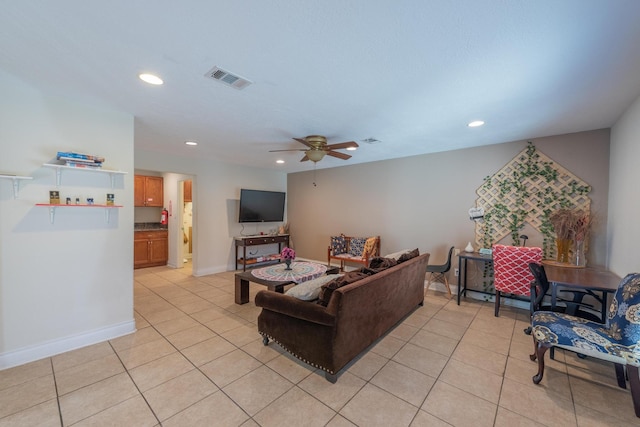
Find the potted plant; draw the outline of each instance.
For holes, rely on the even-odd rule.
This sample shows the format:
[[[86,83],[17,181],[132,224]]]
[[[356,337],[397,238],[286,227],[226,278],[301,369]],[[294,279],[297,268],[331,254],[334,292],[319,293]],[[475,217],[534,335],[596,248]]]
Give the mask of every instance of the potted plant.
[[[281,253],[281,259],[286,263],[286,267],[285,270],[291,270],[291,263],[295,258],[295,252],[292,248],[286,247],[284,247]]]

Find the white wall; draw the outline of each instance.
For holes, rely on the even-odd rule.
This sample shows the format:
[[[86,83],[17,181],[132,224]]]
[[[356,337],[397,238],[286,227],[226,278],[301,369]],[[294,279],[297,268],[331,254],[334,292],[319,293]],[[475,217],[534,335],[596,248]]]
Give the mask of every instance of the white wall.
[[[19,197],[14,200],[11,181],[0,179],[0,369],[108,339],[134,331],[133,302],[133,118],[129,115],[74,102],[43,92],[0,70],[0,174],[30,175],[34,180],[21,182]],[[41,165],[54,159],[58,150],[71,150],[101,155],[106,158],[105,167],[129,173],[117,176],[113,190],[107,174],[76,171],[64,171],[60,188],[55,186],[55,171]],[[94,197],[96,203],[103,203],[107,193],[115,193],[116,203],[125,207],[111,210],[110,221],[106,223],[104,208],[58,208],[55,214],[55,223],[50,223],[48,209],[34,204],[48,202],[49,191],[58,189],[63,200],[68,196]]]
[[[609,264],[610,269],[620,276],[624,276],[629,273],[640,272],[640,258],[638,254],[638,245],[640,241],[640,224],[637,216],[640,211],[640,202],[638,186],[640,179],[640,170],[638,163],[640,156],[640,96],[626,111],[614,126],[611,133],[610,178],[609,207],[610,212],[608,226],[608,251],[610,255]]]
[[[178,205],[178,184],[181,180],[193,177],[193,272],[197,276],[231,270],[235,269],[235,254],[234,237],[243,234],[254,234],[275,227],[274,223],[262,224],[253,224],[243,229],[238,220],[238,203],[241,188],[278,191],[287,191],[287,178],[285,173],[271,170],[246,167],[197,158],[183,157],[142,150],[135,150],[135,168],[162,172],[165,178],[164,185],[165,206],[173,205],[174,214]],[[182,231],[178,224],[170,217],[169,229],[170,253],[175,249],[170,244],[182,241]]]

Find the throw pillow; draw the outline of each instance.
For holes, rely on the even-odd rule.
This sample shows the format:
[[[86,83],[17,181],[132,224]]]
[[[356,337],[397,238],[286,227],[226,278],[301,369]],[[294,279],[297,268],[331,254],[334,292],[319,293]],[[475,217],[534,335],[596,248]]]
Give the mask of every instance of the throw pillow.
[[[394,258],[392,259],[398,260],[399,257],[404,254],[411,251],[410,249],[405,249],[400,251],[385,255],[384,258]]]
[[[341,276],[337,274],[332,274],[328,275],[325,275],[296,285],[287,290],[284,294],[306,301],[311,301],[317,299],[320,293],[321,286]]]
[[[368,256],[370,257],[375,255],[379,255],[377,252],[377,247],[376,243],[378,242],[378,237],[371,237],[367,239],[366,240],[363,251],[363,257]]]
[[[418,256],[419,256],[419,249],[417,248],[400,256],[397,261],[398,263],[399,264],[403,262],[407,261]]]
[[[362,257],[363,255],[365,243],[367,239],[365,238],[356,237],[352,237],[350,240],[349,249],[349,255],[353,256]]]
[[[369,274],[357,271],[346,272],[343,276],[334,279],[327,283],[321,286],[320,294],[319,294],[317,303],[326,307],[331,299],[331,296],[334,290],[346,285],[350,284],[369,276]]]
[[[331,236],[331,246],[333,253],[333,255],[337,255],[341,254],[346,253],[346,241],[344,235],[339,235],[341,236]]]

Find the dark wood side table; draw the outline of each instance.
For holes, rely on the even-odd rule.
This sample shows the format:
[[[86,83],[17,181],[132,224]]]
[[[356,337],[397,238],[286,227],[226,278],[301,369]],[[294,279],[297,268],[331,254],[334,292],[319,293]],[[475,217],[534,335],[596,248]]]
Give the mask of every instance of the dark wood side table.
[[[247,247],[272,244],[278,243],[278,252],[279,254],[284,246],[289,246],[289,234],[284,234],[282,235],[269,235],[247,236],[235,237],[235,259],[236,257],[235,265],[235,269],[238,270],[239,258],[238,249],[242,246],[242,270],[246,272],[247,262]],[[270,260],[263,262],[258,262],[248,265],[256,266],[276,263],[281,261],[279,260]]]

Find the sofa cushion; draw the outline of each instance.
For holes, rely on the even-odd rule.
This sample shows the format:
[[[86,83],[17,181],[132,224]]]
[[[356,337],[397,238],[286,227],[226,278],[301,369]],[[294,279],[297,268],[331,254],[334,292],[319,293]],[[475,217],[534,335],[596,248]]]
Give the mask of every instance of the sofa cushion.
[[[412,252],[411,251],[410,249],[403,249],[403,250],[392,253],[385,255],[384,254],[384,258],[392,258],[396,260],[397,261],[400,256],[408,252]]]
[[[321,286],[320,292],[317,303],[326,307],[331,299],[331,296],[334,290],[346,285],[353,283],[366,277],[370,275],[366,273],[358,271],[352,271],[346,273],[340,277],[334,279]]]
[[[396,265],[397,265],[397,260],[394,258],[379,257],[375,257],[370,260],[369,267],[373,269],[379,269],[392,267]]]
[[[346,253],[346,241],[345,236],[342,235],[338,236],[331,236],[331,246],[333,253],[333,255],[337,255],[341,254]]]
[[[292,287],[285,292],[285,294],[305,301],[311,301],[317,299],[320,293],[321,286],[342,275],[336,274],[331,274],[318,277],[318,278],[303,282]]]
[[[419,253],[419,249],[417,248],[413,250],[405,253],[400,256],[397,261],[398,263],[399,264],[403,262],[407,261],[420,255]]]
[[[353,256],[359,257],[363,257],[364,248],[367,238],[356,237],[352,237],[350,240],[349,249],[349,254]]]

